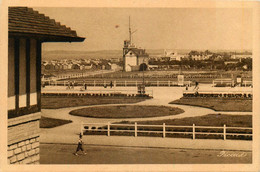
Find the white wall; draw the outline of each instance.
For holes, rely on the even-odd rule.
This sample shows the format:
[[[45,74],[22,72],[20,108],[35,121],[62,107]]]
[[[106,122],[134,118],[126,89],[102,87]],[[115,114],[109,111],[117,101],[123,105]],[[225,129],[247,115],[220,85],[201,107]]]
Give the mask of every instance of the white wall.
[[[26,40],[24,39],[20,39],[19,56],[19,107],[26,107]]]
[[[137,64],[137,58],[135,54],[133,53],[131,52],[133,51],[129,51],[125,56],[125,70],[127,71],[131,71],[131,67],[129,66],[136,66]]]
[[[36,93],[36,46],[37,48],[36,42],[37,44],[36,40],[31,39],[33,40],[31,40],[30,55],[30,92],[32,93]]]
[[[14,72],[15,68],[14,59],[14,39],[9,38],[8,47],[8,97],[15,96],[15,77]]]

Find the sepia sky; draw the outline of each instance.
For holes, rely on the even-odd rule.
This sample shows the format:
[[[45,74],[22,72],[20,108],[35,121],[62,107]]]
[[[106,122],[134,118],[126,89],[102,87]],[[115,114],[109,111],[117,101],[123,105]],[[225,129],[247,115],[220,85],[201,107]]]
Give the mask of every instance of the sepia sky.
[[[232,9],[228,8],[211,9],[201,8],[40,8],[38,7],[34,9],[59,22],[76,30],[78,35],[86,38],[84,42],[80,43],[47,43],[43,45],[43,50],[77,50],[81,51],[104,50],[121,50],[123,46],[123,41],[128,38],[128,17],[131,16],[132,31],[137,30],[133,37],[133,42],[139,47],[150,49],[197,49],[206,50],[204,49],[214,50],[218,49],[233,50],[252,49],[252,10],[237,8]]]

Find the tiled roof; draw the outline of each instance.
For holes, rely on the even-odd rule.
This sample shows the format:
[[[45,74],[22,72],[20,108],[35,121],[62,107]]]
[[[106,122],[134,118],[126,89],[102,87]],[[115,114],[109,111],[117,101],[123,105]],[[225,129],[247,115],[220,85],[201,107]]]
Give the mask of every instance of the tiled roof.
[[[134,51],[132,52],[136,54],[136,56],[141,57],[148,57],[149,56],[145,51],[144,49],[136,48],[130,48],[129,51],[132,50],[130,51]]]
[[[60,42],[58,41],[65,42],[84,41],[85,38],[79,37],[77,35],[76,31],[70,29],[70,28],[60,24],[61,23],[57,22],[53,19],[51,19],[43,14],[39,14],[39,12],[35,11],[31,8],[23,7],[9,7],[9,11],[8,15],[9,19],[9,23],[8,27],[10,36],[15,35],[19,35],[23,36],[26,35],[31,36],[35,36],[47,42],[55,41]]]

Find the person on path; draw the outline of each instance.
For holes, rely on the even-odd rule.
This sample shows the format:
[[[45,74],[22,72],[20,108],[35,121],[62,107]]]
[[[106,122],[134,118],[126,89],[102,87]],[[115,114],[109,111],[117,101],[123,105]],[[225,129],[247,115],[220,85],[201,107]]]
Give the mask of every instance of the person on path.
[[[77,156],[78,156],[78,151],[80,151],[81,150],[85,156],[86,154],[82,146],[83,146],[82,136],[80,132],[78,143],[78,145],[76,151],[74,154]]]

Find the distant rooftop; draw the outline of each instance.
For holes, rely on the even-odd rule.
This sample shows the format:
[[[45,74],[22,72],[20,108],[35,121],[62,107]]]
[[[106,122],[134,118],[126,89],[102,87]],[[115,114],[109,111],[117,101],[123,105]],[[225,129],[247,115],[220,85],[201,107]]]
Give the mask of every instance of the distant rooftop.
[[[9,16],[9,25],[8,23],[9,35],[10,37],[15,36],[24,36],[35,37],[39,39],[44,42],[79,42],[84,41],[85,38],[81,37],[78,37],[76,31],[72,30],[64,25],[62,25],[58,22],[57,22],[53,19],[51,19],[43,14],[41,14],[37,11],[35,11],[31,8],[23,7],[9,7],[8,18]]]

